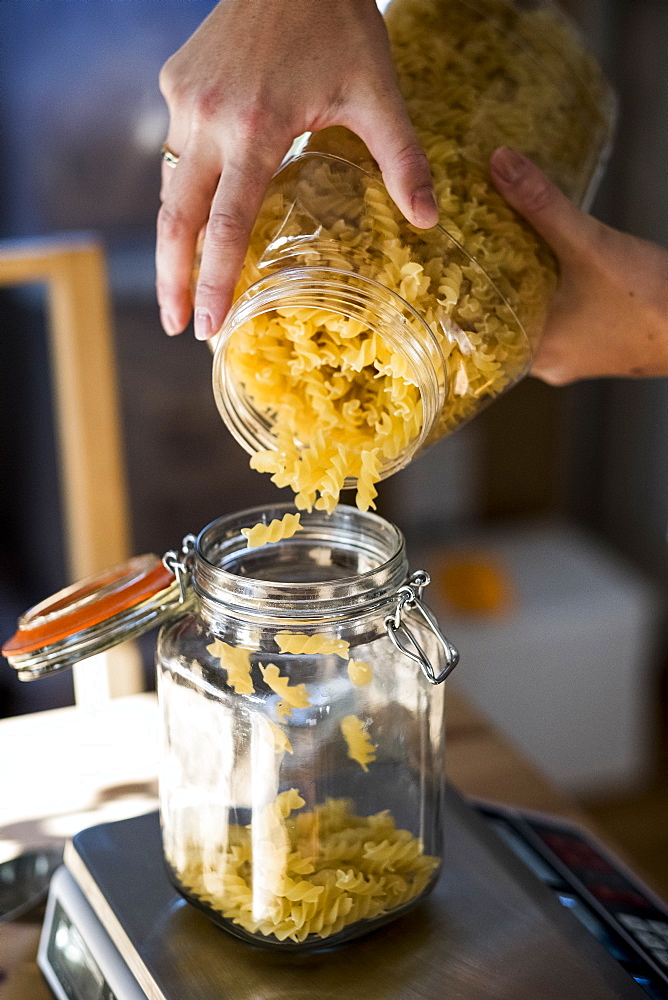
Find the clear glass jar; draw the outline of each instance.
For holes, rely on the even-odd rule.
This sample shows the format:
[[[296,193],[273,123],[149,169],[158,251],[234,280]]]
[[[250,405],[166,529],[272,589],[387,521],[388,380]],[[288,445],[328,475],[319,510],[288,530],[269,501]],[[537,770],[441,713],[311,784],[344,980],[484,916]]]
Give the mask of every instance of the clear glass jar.
[[[552,4],[498,0],[393,0],[385,14],[401,89],[431,166],[441,214],[440,224],[427,232],[408,225],[390,200],[373,160],[361,141],[341,127],[308,136],[300,152],[284,165],[271,182],[255,227],[235,303],[218,337],[213,377],[217,405],[231,432],[253,457],[251,463],[297,493],[297,506],[308,509],[319,495],[322,508],[332,510],[341,487],[366,482],[356,501],[364,510],[374,502],[369,484],[404,467],[419,450],[461,425],[526,372],[556,283],[556,265],[548,247],[497,193],[488,176],[489,155],[502,143],[527,153],[579,205],[589,201],[610,147],[614,102],[604,78],[572,28]]]
[[[163,844],[170,875],[178,891],[234,935],[266,946],[294,950],[319,948],[354,938],[408,910],[429,892],[438,876],[442,853],[442,805],[444,770],[444,703],[441,682],[455,664],[457,654],[439,632],[419,597],[428,577],[409,577],[403,538],[396,528],[375,515],[340,506],[331,517],[318,511],[302,517],[302,529],[294,537],[249,549],[240,528],[282,517],[290,508],[283,506],[238,513],[215,521],[201,534],[188,565],[198,602],[190,613],[161,629],[157,651],[158,689],[164,722],[164,747],[160,791]]]
[[[169,874],[177,890],[235,936],[272,948],[309,951],[350,940],[405,912],[426,896],[438,878],[443,851],[444,707],[442,684],[459,658],[421,598],[430,578],[421,570],[409,576],[403,537],[397,528],[377,516],[341,505],[332,516],[316,511],[277,531],[276,522],[295,509],[283,505],[257,508],[219,518],[196,536],[186,536],[180,552],[141,556],[60,591],[22,615],[16,632],[1,650],[21,680],[32,680],[69,667],[161,624],[156,657],[164,739],[160,794],[163,846]]]

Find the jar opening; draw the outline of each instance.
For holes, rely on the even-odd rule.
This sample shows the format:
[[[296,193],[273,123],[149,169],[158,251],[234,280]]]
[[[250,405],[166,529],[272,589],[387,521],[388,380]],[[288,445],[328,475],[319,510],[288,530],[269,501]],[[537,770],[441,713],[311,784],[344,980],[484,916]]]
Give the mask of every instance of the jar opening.
[[[381,460],[380,479],[386,478],[406,465],[422,447],[443,405],[447,389],[442,352],[432,331],[415,309],[398,294],[371,278],[333,268],[299,266],[284,268],[259,280],[236,301],[219,336],[213,363],[213,387],[217,406],[230,432],[249,454],[277,448],[276,414],[272,406],[273,390],[261,393],[262,378],[255,370],[259,363],[254,352],[240,349],[240,339],[252,331],[253,321],[278,309],[283,316],[294,315],[297,329],[305,313],[316,311],[323,321],[338,327],[365,328],[385,345],[388,359],[392,356],[394,366],[409,386],[414,386],[420,412],[415,432],[396,452]],[[369,360],[361,356],[351,359],[351,367],[367,365]],[[348,476],[343,488],[354,487],[358,478]],[[301,449],[310,442],[305,439],[294,442]],[[309,360],[306,356],[302,362],[307,375]]]
[[[260,522],[267,524],[296,510],[291,504],[258,507],[218,519],[203,530],[197,541],[193,581],[201,601],[210,615],[237,613],[249,617],[295,618],[316,623],[376,608],[389,600],[406,578],[408,568],[403,536],[397,528],[379,516],[340,504],[332,514],[316,511],[301,514],[301,529],[293,537],[250,549],[241,530]]]

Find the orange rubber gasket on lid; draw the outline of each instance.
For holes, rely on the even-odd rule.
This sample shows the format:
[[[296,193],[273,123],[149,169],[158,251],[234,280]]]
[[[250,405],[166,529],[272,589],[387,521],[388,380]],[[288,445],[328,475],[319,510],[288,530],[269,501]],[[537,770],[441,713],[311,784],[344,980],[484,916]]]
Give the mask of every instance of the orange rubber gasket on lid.
[[[175,577],[156,556],[145,556],[132,559],[121,565],[59,592],[33,608],[24,615],[17,631],[2,647],[2,654],[8,658],[33,652],[67,638],[110,619],[169,588],[174,583]],[[71,604],[83,600],[97,590],[104,590],[125,577],[130,577],[126,585],[121,585],[69,613],[57,614]],[[133,565],[139,565],[149,559],[155,560],[155,565],[133,573]],[[35,625],[30,624],[31,615],[35,617]],[[44,616],[57,616],[44,621]]]

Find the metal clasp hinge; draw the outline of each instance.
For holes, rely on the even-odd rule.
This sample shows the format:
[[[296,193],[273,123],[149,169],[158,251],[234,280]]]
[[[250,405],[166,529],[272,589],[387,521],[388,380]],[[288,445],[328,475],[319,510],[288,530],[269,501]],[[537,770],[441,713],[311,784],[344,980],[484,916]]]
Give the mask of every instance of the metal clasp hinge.
[[[188,534],[183,538],[180,552],[176,550],[171,550],[164,554],[162,561],[164,566],[175,575],[179,586],[180,596],[180,603],[185,603],[188,598],[188,592],[196,544],[196,535]]]
[[[420,569],[409,577],[407,583],[397,591],[397,606],[394,614],[386,617],[385,624],[388,636],[398,650],[418,663],[428,682],[435,685],[441,683],[448,677],[459,661],[459,653],[442,633],[435,617],[422,601],[423,591],[430,581],[429,573]],[[417,639],[406,623],[402,621],[402,613],[404,609],[418,612],[436,637],[444,652],[446,665],[439,675],[435,674],[432,664]]]

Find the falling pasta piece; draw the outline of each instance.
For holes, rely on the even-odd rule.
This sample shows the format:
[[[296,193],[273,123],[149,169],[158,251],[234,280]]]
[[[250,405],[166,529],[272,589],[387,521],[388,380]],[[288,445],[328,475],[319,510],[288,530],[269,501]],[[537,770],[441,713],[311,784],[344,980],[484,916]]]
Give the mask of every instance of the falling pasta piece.
[[[228,683],[237,693],[247,695],[255,693],[251,675],[250,654],[248,650],[238,647],[231,646],[216,638],[213,643],[206,647],[207,651],[215,658],[219,659],[221,665],[227,672]]]
[[[297,655],[308,654],[337,655],[345,659],[348,657],[349,643],[344,640],[330,637],[320,634],[308,635],[301,633],[295,633],[284,631],[276,633],[275,640],[280,649],[281,653],[289,653]]]
[[[378,495],[374,484],[380,479],[380,469],[379,448],[370,449],[361,452],[361,462],[358,474],[358,485],[356,499],[356,506],[363,511],[376,506],[373,500]]]
[[[368,764],[376,760],[375,751],[378,747],[372,743],[363,723],[357,716],[351,715],[341,720],[340,728],[348,747],[348,756],[360,764],[364,772],[368,771]]]
[[[305,684],[290,685],[289,678],[280,675],[279,667],[271,663],[264,667],[260,662],[259,667],[265,682],[274,692],[280,696],[283,702],[292,708],[305,708],[310,705],[310,701]]]
[[[271,729],[274,748],[277,753],[281,753],[288,752],[290,755],[294,753],[290,740],[280,727],[268,720],[267,720]]]
[[[303,530],[299,513],[294,514],[287,512],[282,519],[274,519],[267,525],[261,522],[256,524],[251,528],[242,528],[241,533],[247,538],[247,548],[254,548],[293,537],[297,531]]]
[[[300,796],[299,792],[296,788],[292,788],[279,794],[276,799],[276,803],[283,817],[287,818],[292,811],[301,809],[305,804],[305,800]]]
[[[287,718],[291,717],[292,713],[292,708],[283,701],[278,701],[275,705],[275,711],[277,716],[281,722],[285,721]]]
[[[373,673],[371,665],[363,661],[350,660],[347,668],[349,677],[352,683],[357,686],[366,686],[373,680]]]

